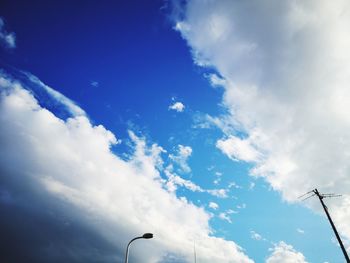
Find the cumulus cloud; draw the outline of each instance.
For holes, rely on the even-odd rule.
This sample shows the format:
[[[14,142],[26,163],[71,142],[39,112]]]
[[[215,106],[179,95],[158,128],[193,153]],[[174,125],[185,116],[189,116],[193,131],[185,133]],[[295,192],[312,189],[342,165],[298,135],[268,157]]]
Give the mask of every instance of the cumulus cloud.
[[[215,86],[221,86],[223,91],[222,104],[228,113],[210,118],[211,122],[223,130],[223,138],[218,141],[217,146],[231,159],[252,162],[251,175],[263,178],[288,201],[295,201],[298,196],[318,186],[324,192],[343,193],[343,198],[338,200],[336,206],[330,201],[329,206],[342,233],[350,240],[350,212],[348,208],[350,201],[350,114],[350,90],[348,86],[350,79],[350,35],[348,29],[350,22],[350,7],[347,0],[325,1],[314,0],[310,1],[205,1],[187,1],[177,18],[175,27],[187,41],[191,49],[194,61],[197,65],[216,70],[218,74],[210,77],[210,82]],[[319,205],[310,200],[311,206],[319,210]]]
[[[266,263],[278,263],[282,262],[287,263],[305,263],[307,262],[303,254],[295,250],[292,246],[285,243],[285,242],[282,241],[280,242],[273,247],[275,248],[269,249],[272,251],[271,255],[267,258]]]
[[[183,103],[179,102],[174,102],[173,104],[169,106],[169,110],[174,110],[178,112],[183,112],[185,108],[185,105]]]
[[[215,210],[216,210],[220,207],[219,206],[218,204],[214,202],[210,202],[209,205],[209,207]]]
[[[11,32],[12,33],[8,33],[5,29],[5,23],[3,19],[3,18],[0,17],[0,43],[4,45],[6,48],[10,48],[11,49],[16,47],[16,38],[15,33]]]
[[[12,250],[21,246],[21,251],[27,262],[72,262],[78,258],[88,261],[99,262],[110,262],[121,261],[126,243],[131,238],[145,232],[153,232],[156,238],[134,247],[133,259],[145,262],[166,262],[169,257],[185,260],[192,257],[192,244],[195,237],[197,252],[201,257],[201,262],[252,262],[234,242],[211,236],[211,229],[208,223],[210,216],[206,211],[180,198],[164,189],[164,182],[159,171],[162,148],[155,144],[150,145],[142,138],[130,132],[130,137],[134,144],[134,154],[126,161],[111,152],[111,147],[118,141],[114,134],[101,125],[93,125],[86,115],[80,113],[64,120],[59,118],[47,109],[40,106],[37,100],[22,82],[0,72],[0,139],[1,143],[0,158],[0,194],[1,224],[7,226],[5,235],[0,237],[7,247],[5,256],[11,261],[20,256]],[[66,104],[68,110],[72,109],[70,103],[58,96],[61,102]],[[49,92],[56,98],[57,93]]]

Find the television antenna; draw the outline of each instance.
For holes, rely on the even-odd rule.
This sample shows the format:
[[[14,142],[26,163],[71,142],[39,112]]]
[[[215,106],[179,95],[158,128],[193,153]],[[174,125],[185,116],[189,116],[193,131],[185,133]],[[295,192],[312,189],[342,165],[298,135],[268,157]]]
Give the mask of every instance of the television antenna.
[[[338,241],[343,253],[347,263],[350,263],[350,260],[346,250],[339,235],[337,230],[334,224],[328,211],[328,209],[326,205],[324,204],[323,199],[326,198],[340,197],[342,195],[336,194],[321,194],[317,189],[313,189],[315,190],[312,190],[299,197],[299,199],[303,198],[302,201],[304,201],[316,195],[319,199],[322,206],[325,212],[330,223]]]

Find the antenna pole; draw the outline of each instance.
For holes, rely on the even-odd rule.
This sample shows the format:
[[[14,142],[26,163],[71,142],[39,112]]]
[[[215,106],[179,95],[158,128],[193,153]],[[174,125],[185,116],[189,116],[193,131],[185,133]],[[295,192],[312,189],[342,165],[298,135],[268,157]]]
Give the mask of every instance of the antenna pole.
[[[319,193],[317,189],[316,188],[313,192],[317,195],[320,201],[325,212],[330,223],[338,241],[343,253],[347,263],[350,263],[350,260],[345,248],[340,237],[334,224],[332,220],[328,211],[328,209],[326,205],[324,204],[323,200],[324,196]]]
[[[196,252],[195,239],[194,242],[194,262],[196,263],[197,262],[196,259]]]

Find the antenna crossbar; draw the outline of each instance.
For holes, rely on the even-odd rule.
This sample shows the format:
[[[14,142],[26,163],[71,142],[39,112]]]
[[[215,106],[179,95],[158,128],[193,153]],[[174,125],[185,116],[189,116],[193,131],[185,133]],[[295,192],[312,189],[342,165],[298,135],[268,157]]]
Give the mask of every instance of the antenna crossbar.
[[[343,253],[347,263],[350,263],[350,260],[345,248],[340,237],[336,228],[333,222],[326,206],[323,201],[323,198],[329,198],[338,197],[342,195],[336,194],[323,194],[319,193],[317,189],[315,189],[301,196],[302,197],[307,196],[305,195],[312,194],[303,199],[304,200],[309,199],[309,198],[314,196],[317,195],[325,212],[333,230],[335,234]]]

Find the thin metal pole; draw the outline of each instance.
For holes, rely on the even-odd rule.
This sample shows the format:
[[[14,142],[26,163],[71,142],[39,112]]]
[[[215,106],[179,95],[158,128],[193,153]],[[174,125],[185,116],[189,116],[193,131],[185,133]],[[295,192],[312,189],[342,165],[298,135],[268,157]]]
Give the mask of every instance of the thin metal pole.
[[[323,200],[323,196],[319,193],[317,189],[315,189],[314,192],[318,197],[326,214],[329,221],[335,234],[337,239],[339,243],[345,258],[347,263],[350,263],[350,260],[345,248],[340,237],[334,224],[332,220],[328,211],[328,209],[326,205],[324,204]]]
[[[196,251],[195,240],[194,243],[194,262],[196,263],[197,262],[196,259]]]
[[[134,238],[128,243],[125,256],[125,263],[128,263],[129,249],[130,244],[134,241],[138,239],[144,238],[142,237],[137,237],[135,238]]]

